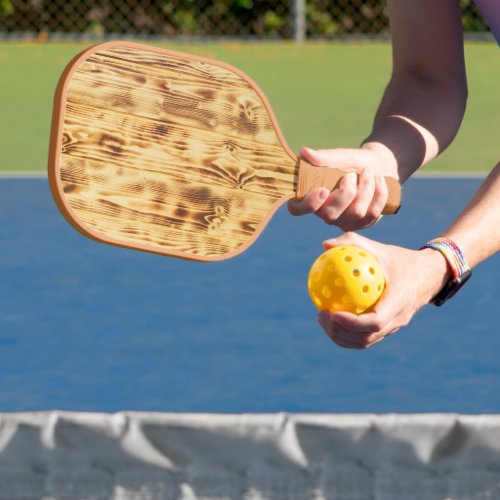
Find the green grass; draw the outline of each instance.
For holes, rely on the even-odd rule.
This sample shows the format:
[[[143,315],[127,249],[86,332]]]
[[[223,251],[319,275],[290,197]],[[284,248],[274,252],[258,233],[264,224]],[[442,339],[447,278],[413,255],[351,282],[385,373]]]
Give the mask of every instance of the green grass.
[[[223,60],[240,68],[259,84],[270,101],[289,145],[294,151],[303,145],[314,147],[350,147],[358,145],[370,130],[372,118],[391,70],[390,47],[388,43],[310,43],[303,45],[288,43],[222,43],[218,44],[168,44],[169,47]],[[39,171],[46,169],[53,94],[58,78],[67,62],[77,53],[85,48],[86,44],[70,44],[2,43],[0,47],[0,170]],[[498,147],[496,143],[500,126],[496,84],[500,79],[500,64],[497,46],[492,43],[468,43],[466,49],[470,96],[467,112],[460,132],[452,146],[425,169],[439,170],[488,170],[498,161]]]

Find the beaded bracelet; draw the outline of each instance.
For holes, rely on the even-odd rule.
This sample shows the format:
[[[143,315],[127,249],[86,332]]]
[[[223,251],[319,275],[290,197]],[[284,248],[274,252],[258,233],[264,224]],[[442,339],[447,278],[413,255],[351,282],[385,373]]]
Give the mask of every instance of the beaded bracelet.
[[[472,271],[459,247],[451,240],[447,238],[436,238],[425,244],[421,249],[428,248],[438,251],[445,257],[453,276],[438,294],[433,298],[431,302],[438,306],[442,305],[445,301],[454,295],[472,275]]]
[[[462,252],[458,246],[451,240],[447,238],[436,238],[425,244],[422,248],[431,248],[438,251],[443,254],[449,265],[455,279],[456,278],[462,275],[470,269]]]

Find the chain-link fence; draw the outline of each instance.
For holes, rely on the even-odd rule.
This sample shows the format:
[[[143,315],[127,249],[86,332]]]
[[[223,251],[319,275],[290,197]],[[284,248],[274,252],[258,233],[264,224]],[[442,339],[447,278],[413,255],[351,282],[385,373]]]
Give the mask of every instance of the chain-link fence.
[[[153,37],[249,37],[294,39],[313,38],[333,38],[348,35],[361,35],[382,36],[389,31],[384,0],[159,0],[0,0],[0,37],[36,37],[40,38],[75,37],[87,37],[106,38],[122,36]],[[471,0],[462,0],[463,22],[466,32],[487,33],[487,28]]]

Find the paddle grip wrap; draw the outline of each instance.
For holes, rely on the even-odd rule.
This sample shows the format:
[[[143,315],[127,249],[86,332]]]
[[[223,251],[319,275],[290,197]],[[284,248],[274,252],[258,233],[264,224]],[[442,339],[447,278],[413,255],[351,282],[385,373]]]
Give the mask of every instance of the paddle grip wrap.
[[[299,157],[298,164],[298,175],[296,193],[296,199],[303,199],[311,190],[321,187],[325,187],[332,191],[338,187],[342,178],[350,170],[320,166],[314,166],[303,159]],[[399,182],[396,178],[390,177],[384,177],[388,190],[388,200],[382,212],[385,215],[398,213],[401,203],[401,187]]]

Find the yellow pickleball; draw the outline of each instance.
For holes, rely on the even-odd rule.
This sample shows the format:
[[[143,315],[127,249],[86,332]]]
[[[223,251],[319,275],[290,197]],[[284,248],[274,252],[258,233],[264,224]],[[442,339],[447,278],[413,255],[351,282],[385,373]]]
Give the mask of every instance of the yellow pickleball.
[[[383,269],[375,257],[365,250],[355,246],[341,246],[329,249],[317,258],[310,270],[308,280],[308,290],[314,304],[320,309],[325,309],[332,312],[347,311],[357,314],[368,312],[377,302],[385,289],[385,279]]]

